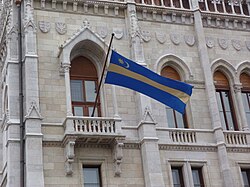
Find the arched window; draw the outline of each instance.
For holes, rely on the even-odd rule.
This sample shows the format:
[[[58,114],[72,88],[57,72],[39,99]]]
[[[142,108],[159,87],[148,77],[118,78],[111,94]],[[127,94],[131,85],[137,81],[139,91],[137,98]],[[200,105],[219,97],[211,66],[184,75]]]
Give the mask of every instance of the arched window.
[[[98,83],[97,71],[93,63],[88,59],[84,57],[76,57],[71,63],[70,77],[71,91],[72,108],[74,116],[90,116],[92,113],[96,96],[97,85]],[[98,97],[98,102],[97,107],[95,112],[95,116],[99,116],[101,115],[100,106],[100,100]]]
[[[231,96],[230,91],[230,86],[228,80],[225,75],[221,72],[220,71],[216,71],[214,74],[214,77],[216,92],[217,101],[219,109],[222,126],[224,130],[238,130],[238,128],[236,122],[234,110]]]
[[[186,114],[183,115],[180,113],[167,106],[166,107],[166,111],[167,115],[168,125],[170,128],[188,128],[188,126],[186,118]],[[161,71],[161,75],[168,78],[176,80],[181,80],[180,76],[177,71],[173,68],[169,66],[165,66]]]
[[[249,127],[250,129],[250,76],[248,74],[244,73],[242,73],[240,77],[240,81],[242,84],[242,95],[243,103],[246,115],[247,121]]]

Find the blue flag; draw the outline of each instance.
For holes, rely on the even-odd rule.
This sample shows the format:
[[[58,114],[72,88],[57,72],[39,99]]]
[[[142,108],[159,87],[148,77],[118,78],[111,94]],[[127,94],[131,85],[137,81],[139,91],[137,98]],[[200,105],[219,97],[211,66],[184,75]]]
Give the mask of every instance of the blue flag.
[[[184,114],[185,110],[186,103],[187,103],[192,93],[192,86],[183,82],[178,81],[163,77],[144,67],[122,56],[114,51],[112,51],[110,62],[106,76],[105,83],[112,84],[124,87],[129,88],[136,91],[146,95],[166,105],[183,114]]]

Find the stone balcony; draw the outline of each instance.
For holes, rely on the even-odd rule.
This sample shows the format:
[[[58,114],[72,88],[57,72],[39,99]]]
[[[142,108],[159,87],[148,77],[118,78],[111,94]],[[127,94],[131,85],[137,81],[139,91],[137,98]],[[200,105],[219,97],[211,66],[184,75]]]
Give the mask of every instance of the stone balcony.
[[[71,116],[67,116],[64,121],[63,124],[65,130],[64,133],[63,144],[65,151],[65,159],[66,157],[65,166],[65,170],[67,175],[72,175],[73,171],[72,164],[74,161],[75,153],[74,155],[75,148],[75,144],[81,145],[86,144],[104,145],[109,145],[113,152],[113,157],[115,168],[115,176],[119,176],[121,172],[120,164],[121,164],[123,156],[122,152],[123,142],[126,136],[122,135],[121,126],[121,118],[93,117]]]
[[[124,137],[121,132],[121,119],[119,118],[96,117],[88,117],[74,116],[70,116],[65,118],[63,125],[65,129],[65,137],[70,136],[74,136],[78,142],[85,143],[109,144],[116,138],[120,137]]]

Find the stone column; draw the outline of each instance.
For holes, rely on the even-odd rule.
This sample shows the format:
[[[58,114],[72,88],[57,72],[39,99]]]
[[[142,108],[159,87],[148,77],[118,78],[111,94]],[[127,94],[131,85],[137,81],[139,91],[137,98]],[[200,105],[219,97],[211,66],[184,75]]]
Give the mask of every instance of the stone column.
[[[156,124],[153,119],[151,113],[151,103],[149,98],[141,94],[137,93],[136,95],[138,103],[137,102],[139,117],[139,127],[138,125],[139,136],[141,143],[141,150],[143,169],[144,175],[145,187],[161,187],[165,186],[162,173],[160,155],[158,144],[158,140],[155,127]],[[142,65],[146,66],[143,49],[141,31],[140,31],[137,18],[135,5],[132,3],[128,3],[127,13],[128,17],[127,16],[128,21],[127,21],[130,33],[131,51],[131,55],[134,61]]]
[[[38,72],[38,58],[37,54],[36,33],[37,28],[34,21],[33,5],[33,1],[29,0],[25,0],[24,2],[23,17],[24,15],[23,24],[24,28],[23,31],[24,37],[23,41],[24,67],[23,73],[24,89],[24,98],[25,130],[25,184],[26,187],[43,187],[44,185],[43,163],[42,140],[42,133],[41,122],[42,118],[40,113],[39,98]]]
[[[195,30],[198,46],[198,52],[200,60],[201,65],[203,70],[205,81],[205,86],[207,93],[208,104],[213,128],[214,132],[215,140],[217,145],[218,151],[218,156],[220,167],[221,175],[222,173],[223,185],[225,187],[233,187],[237,186],[234,183],[233,176],[230,169],[229,164],[229,160],[227,154],[226,146],[224,138],[223,130],[220,119],[218,106],[217,104],[214,84],[213,81],[213,76],[212,76],[208,53],[206,45],[204,30],[202,22],[202,19],[200,11],[198,9],[198,1],[193,0],[192,3],[192,7],[195,11],[194,12],[194,22]]]
[[[242,130],[245,131],[249,130],[249,129],[246,116],[244,107],[243,102],[241,90],[242,86],[242,84],[235,84],[234,87],[234,89],[238,105],[240,115],[241,123]]]
[[[66,102],[67,112],[67,116],[73,116],[72,109],[71,96],[70,81],[70,64],[68,63],[63,63],[62,66],[64,74],[65,80],[65,84]]]

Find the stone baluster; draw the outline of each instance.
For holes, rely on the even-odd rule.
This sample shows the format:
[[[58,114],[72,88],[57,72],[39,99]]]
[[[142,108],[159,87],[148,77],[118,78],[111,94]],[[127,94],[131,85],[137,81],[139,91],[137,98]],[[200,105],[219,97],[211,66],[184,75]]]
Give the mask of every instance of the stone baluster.
[[[222,0],[223,13],[227,12],[226,11],[225,4],[225,0]]]
[[[232,13],[235,14],[234,5],[234,4],[233,0],[231,0],[230,4],[231,4]]]
[[[243,15],[244,13],[243,12],[242,1],[239,2],[240,10],[240,14]]]

